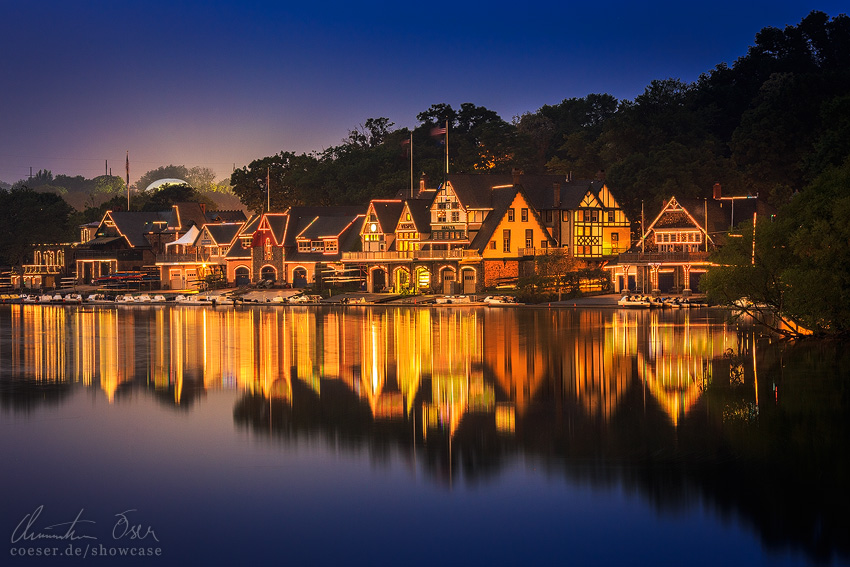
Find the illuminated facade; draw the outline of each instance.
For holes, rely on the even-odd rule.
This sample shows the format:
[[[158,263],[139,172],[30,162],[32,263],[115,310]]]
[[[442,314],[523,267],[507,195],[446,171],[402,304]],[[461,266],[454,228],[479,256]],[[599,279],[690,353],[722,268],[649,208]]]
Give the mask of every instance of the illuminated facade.
[[[769,220],[775,212],[773,208],[752,196],[740,197],[723,197],[718,183],[714,188],[714,199],[681,199],[674,196],[665,202],[661,210],[648,226],[635,245],[607,267],[611,271],[615,291],[631,290],[646,293],[674,292],[688,295],[698,288],[699,278],[711,264],[708,258],[710,253],[723,243],[736,224],[742,221]]]

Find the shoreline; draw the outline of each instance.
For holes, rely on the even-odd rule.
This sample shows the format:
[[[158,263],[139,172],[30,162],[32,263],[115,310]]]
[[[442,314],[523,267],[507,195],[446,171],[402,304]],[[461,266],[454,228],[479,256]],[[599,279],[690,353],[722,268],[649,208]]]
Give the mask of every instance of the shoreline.
[[[538,308],[574,308],[583,307],[625,309],[634,309],[620,306],[617,302],[623,294],[605,294],[538,303],[525,303],[492,305],[483,302],[484,294],[472,294],[470,303],[436,303],[436,298],[444,296],[435,294],[408,296],[383,293],[351,292],[343,293],[311,302],[293,303],[285,300],[291,297],[301,295],[303,290],[280,289],[256,290],[252,289],[240,295],[233,304],[220,304],[213,307],[222,308],[260,306],[285,307],[308,306],[378,307],[385,306],[431,307],[437,308],[490,307],[495,309]],[[84,290],[78,288],[74,290],[57,291],[53,294],[63,294],[77,293],[83,296],[83,302],[27,302],[15,299],[13,294],[3,299],[2,304],[90,306],[119,306],[134,307],[148,305],[152,306],[177,305],[188,307],[198,307],[202,305],[178,303],[172,300],[178,295],[201,295],[213,298],[220,296],[231,296],[236,289],[216,290],[201,293],[185,290],[172,291],[158,290],[147,292],[135,292],[118,293],[114,295],[163,295],[172,299],[163,302],[143,303],[102,301],[92,302],[86,301],[87,295],[104,292],[96,289]],[[679,294],[670,294],[674,297]]]

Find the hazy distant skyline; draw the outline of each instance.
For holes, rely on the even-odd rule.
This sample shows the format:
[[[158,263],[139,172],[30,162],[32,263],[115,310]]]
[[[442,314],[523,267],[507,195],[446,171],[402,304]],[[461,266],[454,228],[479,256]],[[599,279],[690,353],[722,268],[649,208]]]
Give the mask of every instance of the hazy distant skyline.
[[[0,28],[4,45],[0,66],[0,180],[12,183],[42,168],[57,174],[92,176],[103,175],[105,159],[115,175],[124,176],[125,151],[130,151],[130,183],[151,169],[167,164],[208,167],[225,179],[233,168],[281,151],[308,152],[337,145],[368,118],[385,116],[398,127],[416,127],[416,114],[435,104],[470,102],[496,111],[504,120],[573,97],[605,92],[619,99],[634,99],[653,79],[678,78],[689,83],[722,62],[731,64],[746,52],[760,28],[795,24],[817,8],[832,17],[847,11],[844,2],[656,3],[615,2],[431,3],[424,6],[370,2],[289,6],[278,2],[16,2],[0,0]]]

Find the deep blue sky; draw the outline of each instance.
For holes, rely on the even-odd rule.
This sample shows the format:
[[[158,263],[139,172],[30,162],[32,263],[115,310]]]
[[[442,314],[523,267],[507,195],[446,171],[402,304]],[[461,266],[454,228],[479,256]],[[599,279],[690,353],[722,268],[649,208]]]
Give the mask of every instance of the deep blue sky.
[[[653,79],[678,78],[689,82],[721,62],[733,63],[754,41],[756,32],[767,26],[795,25],[814,8],[833,16],[847,11],[846,1],[662,2],[609,1],[419,2],[311,2],[291,7],[289,2],[213,1],[83,2],[0,0],[0,180],[10,183],[27,176],[30,168],[89,177],[103,174],[106,159],[114,174],[124,176],[125,151],[130,150],[131,182],[150,169],[169,164],[211,167],[222,178],[254,159],[286,150],[301,153],[336,145],[367,118],[386,116],[398,127],[416,127],[416,114],[436,103],[473,103],[497,111],[505,119],[574,97],[606,92],[620,99],[634,99]]]

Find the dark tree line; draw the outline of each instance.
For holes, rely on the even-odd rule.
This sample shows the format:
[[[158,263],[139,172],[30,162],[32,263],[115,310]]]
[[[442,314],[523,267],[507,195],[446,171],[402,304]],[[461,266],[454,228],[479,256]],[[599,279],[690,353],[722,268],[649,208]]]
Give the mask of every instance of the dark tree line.
[[[729,194],[755,194],[779,206],[830,167],[839,166],[850,152],[850,18],[844,15],[832,18],[815,10],[794,27],[761,29],[747,53],[730,65],[720,64],[691,84],[675,79],[654,80],[636,99],[619,101],[608,94],[592,94],[547,105],[507,122],[491,110],[466,102],[456,109],[447,104],[436,104],[416,116],[419,123],[412,133],[416,182],[423,171],[434,186],[441,181],[445,171],[444,136],[431,134],[448,123],[451,172],[494,172],[559,173],[577,178],[604,177],[634,217],[643,201],[650,210],[672,194],[685,197],[708,197],[715,182],[720,182]],[[375,118],[354,130],[342,144],[320,153],[296,155],[288,152],[256,160],[233,174],[230,183],[247,207],[259,212],[266,207],[265,178],[270,178],[272,211],[294,204],[363,204],[371,198],[391,196],[409,187],[409,141],[411,132],[406,129],[393,130],[387,118]]]

